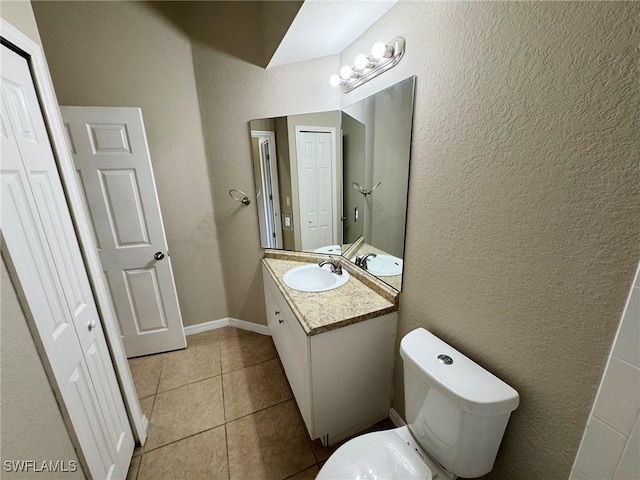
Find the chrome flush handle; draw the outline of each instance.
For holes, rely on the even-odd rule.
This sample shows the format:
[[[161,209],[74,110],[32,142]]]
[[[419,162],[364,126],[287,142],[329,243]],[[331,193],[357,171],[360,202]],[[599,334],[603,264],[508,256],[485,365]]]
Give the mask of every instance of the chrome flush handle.
[[[439,362],[445,365],[450,365],[453,363],[453,359],[449,356],[445,354],[441,354],[437,357],[439,361]]]

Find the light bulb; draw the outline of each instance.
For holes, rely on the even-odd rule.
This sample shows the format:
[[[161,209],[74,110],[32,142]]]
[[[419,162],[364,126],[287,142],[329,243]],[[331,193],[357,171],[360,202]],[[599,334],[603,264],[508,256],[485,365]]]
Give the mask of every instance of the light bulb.
[[[347,65],[346,65],[341,68],[340,72],[340,76],[343,80],[347,80],[351,78],[353,71],[351,67]]]
[[[367,56],[363,54],[359,54],[355,59],[354,64],[357,69],[362,70],[370,66],[370,64],[369,60]]]
[[[386,57],[387,58],[391,56],[392,52],[392,48],[388,46],[382,42],[376,42],[373,46],[371,52],[372,56],[375,60],[379,60]]]
[[[331,86],[335,87],[339,86],[342,82],[342,80],[339,75],[335,74],[330,77],[329,82]]]

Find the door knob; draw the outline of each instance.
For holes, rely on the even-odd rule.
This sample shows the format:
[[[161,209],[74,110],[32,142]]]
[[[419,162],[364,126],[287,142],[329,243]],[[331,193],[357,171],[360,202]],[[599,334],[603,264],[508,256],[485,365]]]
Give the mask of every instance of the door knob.
[[[95,328],[97,324],[95,320],[92,320],[88,322],[87,325],[88,330],[91,331]]]
[[[159,251],[154,254],[154,258],[159,261],[160,260],[161,260],[166,256],[161,252]]]

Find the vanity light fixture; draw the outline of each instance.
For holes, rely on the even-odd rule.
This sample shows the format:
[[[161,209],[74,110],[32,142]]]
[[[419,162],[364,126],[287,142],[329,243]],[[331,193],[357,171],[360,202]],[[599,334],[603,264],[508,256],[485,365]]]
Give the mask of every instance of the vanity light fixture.
[[[341,68],[340,73],[340,77],[341,79],[346,81],[352,78],[354,72],[353,68],[347,65],[346,65]]]
[[[356,57],[354,63],[353,67],[346,65],[341,68],[339,75],[335,74],[330,77],[329,81],[332,86],[342,88],[343,93],[348,93],[354,89],[397,65],[403,56],[405,51],[405,39],[401,37],[397,37],[387,43],[377,42],[373,45],[370,55],[361,54]]]
[[[375,65],[369,59],[367,55],[361,54],[360,54],[355,58],[354,63],[354,65],[356,69],[360,70],[364,70],[368,68],[371,68]]]
[[[331,85],[331,86],[336,87],[341,85],[345,83],[344,80],[342,80],[340,76],[336,74],[335,74],[330,77],[329,81]]]

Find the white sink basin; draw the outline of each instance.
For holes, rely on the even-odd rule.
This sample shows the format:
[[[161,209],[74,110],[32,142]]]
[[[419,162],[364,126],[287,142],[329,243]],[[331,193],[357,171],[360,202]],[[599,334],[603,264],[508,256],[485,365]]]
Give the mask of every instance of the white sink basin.
[[[331,272],[329,264],[321,268],[316,264],[310,264],[294,268],[285,273],[283,280],[286,285],[291,288],[299,291],[308,292],[319,292],[331,290],[339,287],[345,284],[349,278],[349,273],[343,269],[342,275],[337,275]]]
[[[384,254],[378,254],[375,258],[369,257],[367,261],[367,271],[376,276],[382,277],[389,276],[401,275],[403,268],[403,260],[395,256]],[[350,260],[355,263],[356,258],[355,256]]]

